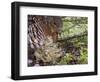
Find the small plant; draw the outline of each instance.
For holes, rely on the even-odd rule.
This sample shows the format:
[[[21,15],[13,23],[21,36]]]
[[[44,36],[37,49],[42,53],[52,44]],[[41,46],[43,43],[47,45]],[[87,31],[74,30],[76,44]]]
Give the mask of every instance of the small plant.
[[[80,63],[78,64],[87,64],[88,62],[88,55],[87,48],[83,48],[79,51],[81,52],[80,58],[78,62]]]
[[[61,61],[57,64],[62,65],[66,64],[64,65],[69,64],[71,63],[69,62],[73,60],[73,56],[69,53],[67,53],[61,60]]]
[[[88,62],[88,57],[87,48],[83,48],[83,46],[80,50],[80,56],[78,57],[73,54],[69,53],[66,53],[66,54],[61,60],[58,64],[61,65],[68,64],[66,65],[79,64],[87,64]]]
[[[53,41],[51,37],[50,36],[45,40],[44,44],[45,43],[41,48],[37,49],[36,53],[35,51],[35,55],[37,59],[37,60],[41,60],[46,64],[53,65],[57,64],[58,59],[63,55],[63,53],[61,49],[62,48],[58,48],[58,44],[57,43],[53,43]]]

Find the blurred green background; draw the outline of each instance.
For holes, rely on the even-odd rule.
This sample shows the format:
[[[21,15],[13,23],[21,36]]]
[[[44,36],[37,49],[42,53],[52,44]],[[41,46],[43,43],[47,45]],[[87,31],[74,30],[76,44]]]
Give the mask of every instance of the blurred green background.
[[[88,45],[88,36],[87,38],[88,32],[88,18],[86,17],[72,17],[68,16],[70,17],[62,17],[63,24],[63,28],[61,32],[61,35],[59,36],[60,40],[58,41],[65,43],[62,45],[67,45],[67,46],[66,50],[67,49],[65,54],[67,54],[63,57],[62,58],[61,60],[58,64],[64,65],[62,64],[70,64],[68,65],[73,64],[87,64],[88,62],[88,47],[87,49]],[[70,47],[68,48],[68,46],[72,46]],[[69,49],[69,51],[67,50]],[[80,55],[77,55],[78,54]]]

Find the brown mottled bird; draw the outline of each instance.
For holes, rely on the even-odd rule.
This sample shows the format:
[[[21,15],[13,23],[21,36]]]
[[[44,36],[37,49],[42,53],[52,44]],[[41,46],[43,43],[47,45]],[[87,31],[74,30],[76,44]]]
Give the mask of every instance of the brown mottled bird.
[[[56,42],[58,39],[58,35],[59,35],[61,31],[60,30],[62,27],[62,22],[61,17],[57,16],[46,16],[32,15],[28,15],[28,61],[29,59],[28,64],[29,66],[34,65],[34,62],[36,61],[32,61],[36,59],[37,58],[33,57],[34,53],[34,51],[38,49],[39,48],[41,48],[44,44],[44,43],[48,36],[52,37],[53,42]]]

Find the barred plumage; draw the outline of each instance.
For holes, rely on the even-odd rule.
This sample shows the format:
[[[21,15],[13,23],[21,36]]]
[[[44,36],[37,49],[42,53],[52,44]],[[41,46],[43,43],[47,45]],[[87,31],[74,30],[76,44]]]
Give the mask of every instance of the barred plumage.
[[[39,48],[43,43],[43,39],[44,41],[45,37],[42,27],[40,25],[40,21],[38,21],[38,18],[37,20],[34,16],[32,21],[34,21],[34,23],[30,25],[29,24],[28,30],[29,28],[28,33],[28,41],[29,39],[28,43],[30,44],[31,48]]]

